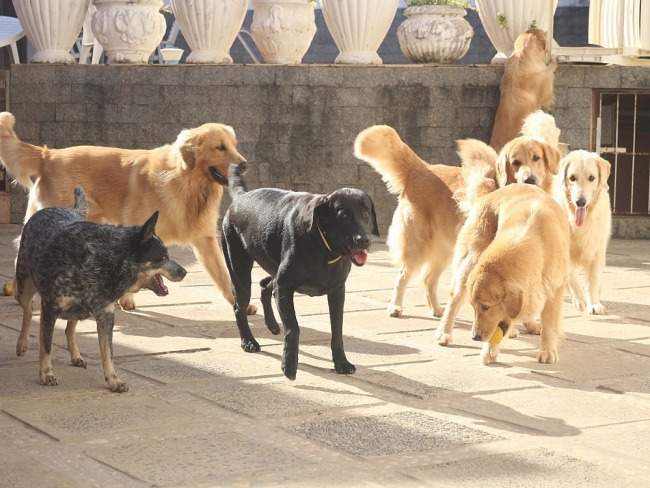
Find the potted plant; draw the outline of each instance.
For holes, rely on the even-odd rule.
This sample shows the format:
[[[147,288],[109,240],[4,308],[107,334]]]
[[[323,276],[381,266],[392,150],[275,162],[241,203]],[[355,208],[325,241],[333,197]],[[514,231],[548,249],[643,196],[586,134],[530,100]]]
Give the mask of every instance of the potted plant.
[[[324,20],[331,35],[340,52],[334,63],[355,64],[383,64],[377,51],[388,32],[395,16],[399,2],[399,0],[321,0],[321,7]]]
[[[465,0],[406,0],[407,7],[403,15],[408,18],[398,27],[397,34],[400,49],[407,58],[415,63],[425,63],[452,64],[457,62],[468,52],[474,32],[468,21],[464,18],[467,13],[466,9],[472,8]]]
[[[553,20],[553,16],[557,6],[558,0],[552,0],[552,4],[549,0],[476,0],[476,10],[487,35],[497,52],[492,60],[492,64],[504,63],[514,50],[514,42],[520,34],[533,26],[547,32]]]
[[[266,63],[275,64],[296,64],[301,63],[303,57],[309,48],[316,32],[315,12],[316,0],[253,0],[253,18],[250,29],[251,36]]]

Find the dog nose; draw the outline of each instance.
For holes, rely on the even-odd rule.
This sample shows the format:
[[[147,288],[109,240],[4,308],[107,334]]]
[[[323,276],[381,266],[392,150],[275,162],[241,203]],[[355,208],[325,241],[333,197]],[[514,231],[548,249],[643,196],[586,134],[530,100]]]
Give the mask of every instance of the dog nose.
[[[472,337],[472,340],[477,341],[482,341],[482,336],[480,332],[476,332]]]
[[[355,246],[356,246],[360,248],[366,248],[368,247],[370,243],[370,239],[368,235],[367,234],[365,235],[355,235],[353,239]]]
[[[524,183],[529,184],[535,185],[537,180],[537,178],[533,175],[531,175],[524,180]]]
[[[586,198],[582,197],[580,197],[576,202],[576,206],[579,208],[581,208],[585,206],[586,204]]]

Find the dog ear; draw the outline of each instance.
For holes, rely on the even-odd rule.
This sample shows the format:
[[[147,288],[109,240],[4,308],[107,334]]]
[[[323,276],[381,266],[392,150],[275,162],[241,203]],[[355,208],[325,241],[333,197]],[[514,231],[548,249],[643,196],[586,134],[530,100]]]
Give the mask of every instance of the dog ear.
[[[185,165],[187,169],[193,169],[196,164],[196,150],[201,145],[200,135],[190,130],[185,130],[178,136],[178,148]]]
[[[558,174],[559,163],[562,157],[560,152],[552,146],[546,143],[542,143],[546,166],[549,172],[554,175]]]
[[[372,234],[378,237],[380,237],[380,235],[377,222],[376,213],[374,205],[374,201],[373,203],[371,199],[371,206],[372,226]]]
[[[611,166],[610,162],[601,157],[597,157],[597,161],[598,165],[600,184],[603,189],[609,190],[608,180],[611,170]]]
[[[508,155],[509,143],[499,152],[495,165],[496,178],[499,188],[503,187],[507,185],[508,175],[507,163],[508,161]]]
[[[504,306],[508,318],[513,319],[520,315],[523,307],[523,290],[517,285],[506,283],[505,289]]]
[[[315,224],[317,224],[318,219],[326,215],[329,205],[329,195],[320,195],[315,198],[307,205],[299,209],[298,220],[302,225],[301,226],[309,233]]]
[[[155,227],[158,219],[159,211],[155,211],[153,215],[148,219],[142,227],[141,234],[141,242],[143,243],[148,241],[152,239],[155,234]]]

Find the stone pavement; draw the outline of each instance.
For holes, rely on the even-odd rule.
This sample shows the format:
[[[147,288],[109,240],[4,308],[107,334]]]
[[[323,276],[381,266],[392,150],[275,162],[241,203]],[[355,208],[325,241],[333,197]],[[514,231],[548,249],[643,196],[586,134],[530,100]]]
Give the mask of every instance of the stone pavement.
[[[650,246],[648,241],[614,241],[610,244],[604,282],[604,302],[610,315],[595,318],[576,312],[565,299],[565,338],[560,347],[560,363],[544,366],[534,361],[540,337],[524,335],[504,342],[498,364],[479,365],[480,345],[469,338],[471,309],[464,305],[451,348],[438,346],[434,337],[438,320],[428,317],[422,285],[413,282],[407,293],[403,319],[388,318],[386,308],[396,274],[382,241],[375,243],[366,267],[353,269],[348,281],[344,332],[347,357],[358,367],[355,376],[340,376],[333,372],[326,298],[297,296],[296,305],[302,332],[298,378],[292,383],[280,373],[281,341],[266,330],[261,314],[252,318],[252,326],[263,352],[249,355],[241,351],[233,313],[189,251],[172,248],[172,255],[190,271],[183,282],[169,284],[170,296],[161,298],[145,291],[135,296],[139,308],[133,313],[118,312],[114,335],[115,364],[120,377],[131,385],[128,394],[110,393],[103,378],[94,320],[82,322],[78,329],[80,348],[88,363],[87,370],[70,366],[62,320],[54,336],[53,364],[60,386],[48,387],[38,384],[38,327],[33,325],[29,352],[19,359],[14,353],[22,312],[12,297],[0,297],[0,487],[284,486],[362,487],[471,486],[597,487],[650,486]],[[7,281],[13,274],[13,241],[21,227],[3,224],[0,228],[0,280]],[[443,276],[440,294],[446,292],[450,272]],[[263,277],[256,267],[254,279]]]

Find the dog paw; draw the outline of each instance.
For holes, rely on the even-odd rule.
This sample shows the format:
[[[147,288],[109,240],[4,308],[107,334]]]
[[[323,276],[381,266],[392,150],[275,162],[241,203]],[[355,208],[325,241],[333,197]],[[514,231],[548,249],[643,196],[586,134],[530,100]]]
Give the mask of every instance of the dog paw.
[[[71,362],[74,367],[80,367],[86,369],[87,367],[87,363],[80,357],[76,358],[71,358]]]
[[[433,317],[439,318],[442,317],[442,316],[444,312],[444,308],[439,306],[438,307],[434,307],[431,311]]]
[[[48,386],[56,386],[59,384],[57,378],[51,373],[47,374],[45,374],[41,379],[41,384]]]
[[[127,385],[124,381],[116,380],[109,383],[109,387],[112,392],[121,393],[128,392],[129,388],[128,383]]]
[[[586,305],[584,300],[582,299],[576,298],[572,298],[572,302],[575,309],[581,312],[585,311],[585,309]]]
[[[519,334],[519,330],[514,326],[511,326],[508,332],[508,337],[511,338],[517,338]]]
[[[130,298],[121,298],[119,302],[123,310],[133,310],[137,307],[133,299],[133,298],[128,297]]]
[[[242,339],[241,341],[241,345],[242,349],[246,352],[251,353],[260,352],[261,348],[258,342],[253,339]]]
[[[16,347],[16,355],[20,357],[21,356],[23,356],[26,352],[28,348],[28,345],[29,344],[25,343],[24,344],[18,343]]]
[[[480,356],[481,363],[484,365],[488,365],[496,361],[498,355],[500,351],[499,345],[492,345],[486,342],[483,346]]]
[[[595,304],[591,304],[588,308],[588,313],[594,315],[604,315],[605,313],[605,308],[601,303],[597,303]]]
[[[257,312],[257,308],[255,305],[251,304],[249,304],[247,308],[247,315],[255,315]]]
[[[540,363],[549,364],[555,363],[559,360],[559,356],[556,350],[542,350],[537,357],[537,361]]]
[[[438,342],[439,345],[446,346],[450,345],[452,342],[452,334],[448,334],[444,332],[444,326],[441,324],[438,328],[436,332],[436,338]]]
[[[388,311],[388,315],[391,317],[397,318],[401,317],[402,313],[402,309],[400,306],[390,305],[389,304]]]
[[[356,367],[352,364],[346,361],[344,362],[339,362],[335,363],[335,369],[336,373],[341,374],[354,374],[356,371]]]
[[[541,324],[535,321],[533,322],[528,322],[524,323],[525,331],[529,334],[539,335],[541,332]],[[514,337],[511,333],[510,337]]]
[[[279,325],[275,319],[271,320],[265,318],[265,323],[268,329],[273,335],[277,335],[280,334],[281,330]]]
[[[298,366],[298,362],[297,357],[294,359],[286,359],[288,360],[283,359],[282,366],[282,370],[287,378],[292,381],[296,379],[297,370]]]

